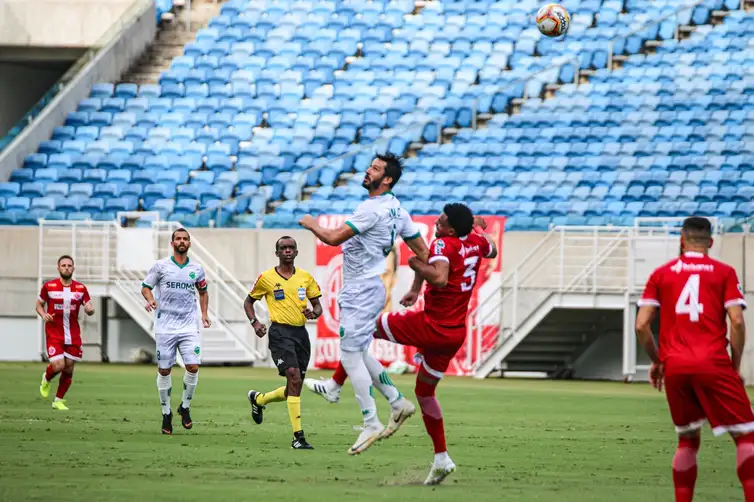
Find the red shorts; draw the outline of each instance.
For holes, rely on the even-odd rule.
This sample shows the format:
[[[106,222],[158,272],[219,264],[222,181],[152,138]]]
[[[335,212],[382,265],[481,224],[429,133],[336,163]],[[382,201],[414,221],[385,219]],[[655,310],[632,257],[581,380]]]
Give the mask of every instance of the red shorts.
[[[58,337],[52,337],[48,335],[46,339],[47,354],[50,362],[60,359],[64,357],[76,361],[80,361],[83,355],[82,349],[80,345],[65,344],[65,339]]]
[[[707,420],[710,424],[714,435],[718,436],[727,433],[748,433],[754,431],[754,412],[740,376],[730,366],[717,366],[706,372],[672,374],[666,374],[664,380],[667,399],[673,421],[679,434],[700,429]]]
[[[424,370],[436,378],[441,379],[459,349],[463,346],[466,336],[466,327],[450,329],[432,326],[423,311],[402,311],[402,312],[383,313],[377,323],[376,337],[404,345],[415,346],[422,357]]]

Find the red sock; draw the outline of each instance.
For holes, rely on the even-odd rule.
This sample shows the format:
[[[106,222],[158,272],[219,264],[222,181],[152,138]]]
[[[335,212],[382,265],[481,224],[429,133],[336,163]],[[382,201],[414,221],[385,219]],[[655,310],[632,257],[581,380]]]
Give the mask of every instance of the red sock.
[[[692,438],[682,437],[679,440],[679,445],[672,462],[673,474],[673,479],[675,490],[675,498],[676,502],[692,502],[695,484],[697,477],[697,455],[700,444],[700,437],[694,437]]]
[[[339,363],[332,378],[338,385],[343,386],[347,378],[347,374],[342,364],[343,363]]]
[[[63,399],[66,393],[71,385],[72,381],[72,373],[62,373],[56,394],[56,398]]]
[[[441,409],[435,395],[436,382],[439,381],[427,373],[421,368],[417,376],[415,391],[416,396],[422,411],[422,417],[427,431],[433,442],[435,453],[447,452],[446,440],[444,430],[444,424]],[[431,384],[424,380],[435,381],[435,384]]]
[[[735,438],[737,449],[737,473],[742,485],[746,502],[754,502],[754,433],[750,433]]]
[[[49,382],[57,376],[58,372],[55,372],[51,365],[48,365],[46,369],[45,376],[46,380]]]

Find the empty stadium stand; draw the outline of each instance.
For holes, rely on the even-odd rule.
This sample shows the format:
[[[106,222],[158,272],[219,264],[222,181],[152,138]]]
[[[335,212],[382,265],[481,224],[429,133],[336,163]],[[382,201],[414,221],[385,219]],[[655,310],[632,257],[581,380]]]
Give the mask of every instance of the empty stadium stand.
[[[511,229],[541,229],[553,223],[597,224],[629,222],[638,215],[678,215],[696,211],[729,219],[751,212],[752,178],[745,172],[751,157],[749,108],[754,91],[747,37],[754,31],[754,19],[731,0],[708,0],[698,5],[674,1],[571,0],[563,2],[573,15],[571,30],[564,40],[543,39],[532,22],[536,1],[428,2],[419,10],[413,0],[347,1],[230,1],[172,61],[155,83],[144,83],[150,76],[140,72],[137,83],[103,83],[93,86],[91,94],[0,188],[0,224],[34,224],[38,218],[111,220],[117,211],[150,210],[189,225],[207,225],[220,204],[221,224],[254,225],[263,214],[265,226],[292,226],[300,213],[349,212],[363,196],[358,177],[344,183],[349,174],[366,169],[374,148],[357,149],[381,141],[379,148],[410,156],[399,194],[412,213],[433,214],[449,199],[465,199],[480,213],[509,215]],[[441,128],[460,128],[448,144],[432,144],[442,136]],[[676,42],[680,26],[697,25],[690,39]],[[483,127],[472,129],[475,113],[493,114]],[[721,26],[706,25],[719,10],[729,14]],[[616,71],[606,65],[620,59],[624,67]],[[298,200],[303,185],[307,199]],[[314,170],[325,159],[333,162]]]

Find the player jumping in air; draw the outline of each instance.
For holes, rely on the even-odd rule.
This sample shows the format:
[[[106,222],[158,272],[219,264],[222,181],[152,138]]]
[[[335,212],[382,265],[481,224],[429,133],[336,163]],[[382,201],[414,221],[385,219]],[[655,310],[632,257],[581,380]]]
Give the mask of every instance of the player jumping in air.
[[[425,304],[423,311],[409,311],[385,313],[380,316],[374,336],[392,342],[416,347],[421,363],[416,380],[415,392],[421,409],[426,429],[433,442],[435,454],[433,465],[424,484],[431,485],[438,484],[457,468],[447,452],[443,418],[435,393],[436,387],[457,352],[464,344],[467,332],[466,321],[469,303],[483,257],[491,259],[497,257],[497,249],[492,239],[481,232],[487,227],[483,219],[475,218],[468,207],[460,203],[446,204],[436,223],[435,239],[429,246],[429,259],[425,262],[415,256],[409,257],[409,266],[416,272],[412,288],[401,300],[402,305],[411,307],[417,300],[423,281],[428,283],[424,296]]]
[[[322,307],[320,303],[321,291],[313,277],[305,270],[295,267],[294,261],[298,254],[297,243],[292,237],[282,236],[275,244],[275,253],[279,260],[279,264],[259,275],[244,303],[244,311],[256,333],[261,338],[267,334],[266,327],[255,318],[254,303],[265,297],[270,314],[269,350],[280,375],[286,377],[286,385],[264,394],[251,389],[248,394],[254,422],[261,425],[263,418],[263,411],[267,403],[286,401],[293,432],[292,449],[314,449],[306,440],[301,422],[301,403],[300,398],[303,378],[307,370],[311,353],[309,335],[305,326],[306,321],[317,319],[322,313]],[[311,310],[307,305],[307,298],[311,304]]]
[[[754,502],[754,414],[739,372],[745,341],[745,326],[743,312],[746,304],[735,270],[730,266],[707,256],[712,243],[710,221],[704,218],[692,217],[684,221],[681,233],[681,256],[658,268],[651,274],[639,306],[636,322],[636,335],[652,361],[649,377],[652,385],[660,392],[664,386],[672,419],[679,437],[679,443],[672,464],[676,502],[692,502],[697,473],[697,455],[700,445],[701,427],[708,420],[716,437],[728,431],[736,443],[738,476],[743,486],[746,502]],[[653,337],[651,325],[658,307],[660,311],[659,352]],[[726,313],[731,322],[730,339],[732,358],[727,354]]]
[[[199,332],[195,290],[198,291],[202,324],[204,328],[210,328],[211,322],[207,313],[209,299],[204,269],[200,264],[190,261],[187,254],[191,244],[190,236],[187,230],[180,228],[172,232],[171,243],[173,255],[158,261],[152,266],[142,284],[142,295],[146,301],[146,311],[156,311],[155,331],[158,365],[157,386],[163,413],[162,434],[173,434],[172,415],[170,404],[170,395],[172,387],[171,369],[176,361],[176,351],[180,351],[185,366],[184,389],[181,403],[177,409],[185,429],[191,429],[190,404],[196,389],[198,380],[198,371],[201,360],[201,344]],[[157,288],[158,303],[153,294],[153,288]]]
[[[340,313],[340,337],[341,363],[351,380],[364,420],[364,429],[347,453],[352,455],[366,451],[375,441],[391,436],[416,409],[395,387],[379,361],[367,352],[373,337],[375,323],[385,304],[386,291],[380,277],[385,269],[385,261],[399,236],[422,259],[426,259],[427,248],[418,230],[391,190],[402,176],[402,165],[399,158],[391,154],[377,156],[366,172],[362,186],[368,190],[369,198],[360,204],[355,211],[341,227],[333,229],[322,228],[311,215],[304,216],[299,223],[311,231],[324,243],[333,246],[342,245],[343,259],[343,285],[338,298]],[[373,384],[392,406],[388,427],[384,427],[377,415],[376,404],[370,392]]]
[[[52,407],[57,410],[68,410],[63,398],[71,385],[75,362],[81,360],[82,354],[81,330],[78,321],[78,313],[82,305],[86,314],[90,316],[95,313],[87,288],[82,284],[72,279],[75,268],[73,258],[67,255],[59,257],[57,265],[60,278],[46,282],[42,287],[36,303],[36,311],[45,324],[47,354],[50,362],[44,374],[40,387],[40,393],[44,399],[49,396],[50,383],[55,376],[62,372]]]

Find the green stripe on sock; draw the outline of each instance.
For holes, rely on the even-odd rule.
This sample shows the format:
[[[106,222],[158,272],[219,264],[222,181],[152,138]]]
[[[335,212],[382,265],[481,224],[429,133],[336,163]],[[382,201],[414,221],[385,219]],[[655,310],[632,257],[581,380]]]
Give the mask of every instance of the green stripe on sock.
[[[384,371],[379,375],[379,380],[383,385],[387,385],[395,387],[395,386],[388,374]]]

